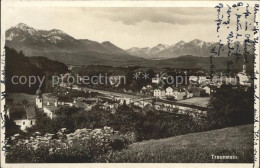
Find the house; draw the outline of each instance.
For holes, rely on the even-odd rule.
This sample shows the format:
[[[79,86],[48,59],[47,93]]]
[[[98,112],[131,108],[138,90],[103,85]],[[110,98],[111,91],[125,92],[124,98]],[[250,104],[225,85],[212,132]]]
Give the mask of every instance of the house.
[[[76,105],[76,107],[83,107],[85,111],[93,110],[91,109],[98,104],[98,100],[97,99],[89,98],[87,99],[83,99],[79,101],[77,101]],[[78,104],[83,104],[81,105],[77,105]]]
[[[186,96],[186,91],[183,89],[176,89],[178,90],[174,90],[173,95],[175,100],[183,100],[187,95]]]
[[[35,93],[37,94],[37,97],[40,97],[42,101],[42,109],[41,109],[48,117],[52,119],[55,118],[55,112],[61,108],[59,107],[66,106],[72,107],[76,102],[76,101],[70,98],[65,96],[61,97],[57,97],[51,94],[46,94],[42,96],[40,93],[40,95],[36,93],[38,93],[39,93],[40,92]],[[36,104],[37,106],[37,102],[36,100]]]
[[[216,92],[217,86],[211,85],[206,85],[208,86],[203,86],[205,87],[201,88],[205,90],[206,94],[211,95],[211,94]]]
[[[157,84],[161,83],[160,82],[159,78],[155,77],[157,78],[152,78],[152,83]]]
[[[24,131],[25,131],[25,129],[30,127],[34,125],[36,121],[35,116],[35,108],[32,106],[25,106],[15,105],[17,106],[12,106],[8,107],[8,105],[6,110],[7,112],[7,116],[14,121],[16,125],[20,126],[20,129]]]
[[[148,86],[143,86],[143,87],[140,91],[141,94],[148,95],[152,95],[153,93],[152,86],[150,85],[146,85]]]
[[[152,89],[152,86],[151,85],[147,85],[146,88],[148,89]]]
[[[192,87],[187,90],[192,93],[193,93],[193,97],[200,97],[206,95],[206,90],[198,87]]]
[[[161,89],[155,89],[154,91],[154,95],[153,93],[154,97],[159,98],[165,97],[166,95],[166,94],[165,90]]]
[[[44,106],[43,108],[43,112],[46,113],[47,116],[51,119],[53,119],[54,118],[54,114],[57,109],[58,111],[58,107],[54,105],[55,106],[51,105],[47,105],[49,106]]]
[[[133,103],[135,106],[139,106],[139,107],[143,108],[148,105],[152,106],[152,104],[151,103],[146,101],[140,100],[141,101],[136,101]]]
[[[155,84],[159,84],[160,82],[159,74],[157,74],[156,77],[152,78],[152,83]]]
[[[189,76],[189,81],[197,82],[198,81],[198,77],[196,76]]]
[[[195,111],[201,114],[201,115],[205,115],[208,108],[195,105],[185,104],[187,103],[182,103],[174,101],[169,102],[168,100],[167,102],[164,100],[159,100],[154,103],[154,108],[161,111],[169,112],[173,113],[184,114],[188,111],[192,111],[191,112]],[[192,113],[187,113],[190,115],[192,115]]]
[[[198,83],[201,83],[199,84],[206,82],[208,80],[206,76],[199,76],[198,79]]]
[[[186,95],[186,93],[184,92],[180,92],[176,91],[175,90],[174,95],[175,100],[183,100]]]
[[[175,99],[173,100],[181,100],[185,98],[186,96],[187,98],[187,94],[185,90],[183,89],[181,89],[169,87],[167,88],[166,89],[166,95],[167,97],[171,97]]]
[[[144,85],[141,90],[142,92],[142,90],[146,90],[147,89]]]
[[[166,96],[173,96],[174,89],[171,87],[167,87],[166,90]]]
[[[188,91],[188,90],[185,91],[187,100],[188,98],[192,98],[193,97],[193,93]]]
[[[225,83],[227,84],[236,85],[237,83],[237,78],[231,77],[227,77]]]
[[[115,102],[116,101],[118,101],[119,104],[123,105],[125,103],[127,105],[131,103],[131,98],[125,97],[114,97]]]
[[[203,88],[209,96],[211,93],[211,88],[208,86],[207,86],[203,87]]]
[[[243,69],[241,73],[240,71],[237,75],[238,81],[240,85],[249,86],[251,86],[251,79],[249,75],[247,74],[246,69],[246,65],[244,60]]]
[[[251,82],[249,82],[250,80],[250,76],[247,75],[247,74],[243,72],[239,72],[237,75],[238,83],[241,85],[246,85],[246,84]]]
[[[109,110],[114,108],[114,104],[107,102],[106,102],[102,103],[102,105],[100,107],[100,108],[105,110]]]

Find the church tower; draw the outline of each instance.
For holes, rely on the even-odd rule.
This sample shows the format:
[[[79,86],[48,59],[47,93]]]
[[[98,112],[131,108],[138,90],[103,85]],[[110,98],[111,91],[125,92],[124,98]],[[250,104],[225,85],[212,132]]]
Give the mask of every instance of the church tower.
[[[244,58],[243,65],[242,69],[243,68],[242,72],[245,74],[246,74],[246,59]]]
[[[42,94],[40,88],[36,91],[36,107],[40,109],[43,108],[43,101]]]
[[[246,73],[246,64],[244,62],[243,67],[243,71],[241,72]]]

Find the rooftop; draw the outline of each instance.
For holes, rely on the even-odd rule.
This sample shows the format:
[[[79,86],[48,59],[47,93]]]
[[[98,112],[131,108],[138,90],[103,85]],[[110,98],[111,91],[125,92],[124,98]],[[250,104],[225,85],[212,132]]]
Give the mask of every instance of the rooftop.
[[[26,106],[16,105],[14,106],[10,106],[8,107],[9,109],[10,118],[14,120],[18,120],[31,119],[35,119],[36,116],[35,111],[35,107],[33,106]]]
[[[9,112],[10,118],[14,120],[18,120],[27,119],[26,111],[24,106],[10,106],[9,108]]]

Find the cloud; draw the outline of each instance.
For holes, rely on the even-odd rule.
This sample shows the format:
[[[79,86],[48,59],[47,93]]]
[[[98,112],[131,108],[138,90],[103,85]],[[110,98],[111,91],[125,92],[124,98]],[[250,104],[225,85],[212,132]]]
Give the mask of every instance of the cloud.
[[[135,25],[141,22],[146,21],[157,23],[180,24],[180,25],[197,24],[203,23],[204,24],[212,24],[216,16],[214,8],[181,8],[183,9],[177,8],[115,8],[111,9],[105,9],[101,11],[103,12],[96,11],[92,11],[95,15],[99,17],[106,18],[112,21],[118,21],[123,23],[127,25]],[[89,10],[85,12],[90,12]]]
[[[49,30],[54,28],[59,29],[78,39],[87,39],[100,42],[105,41],[109,41],[122,48],[127,49],[135,46],[138,47],[152,47],[160,43],[171,45],[181,40],[190,41],[197,38],[206,41],[217,41],[216,22],[213,21],[216,19],[216,9],[212,8],[130,8],[101,8],[95,7],[91,8],[67,7],[44,7],[46,8],[18,7],[16,8],[8,9],[5,15],[9,19],[3,19],[5,28],[9,28],[21,22],[28,24],[28,25],[37,29]],[[223,35],[227,38],[229,31],[234,29],[236,17],[232,15],[232,21],[230,25],[230,30],[226,30],[223,33],[224,26],[221,30]],[[244,22],[241,18],[241,23],[245,23]]]

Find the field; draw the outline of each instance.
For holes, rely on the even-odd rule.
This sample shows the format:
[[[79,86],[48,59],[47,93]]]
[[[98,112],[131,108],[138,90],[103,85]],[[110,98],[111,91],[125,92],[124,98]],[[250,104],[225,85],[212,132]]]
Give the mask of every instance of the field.
[[[210,163],[214,162],[243,163],[253,163],[253,125],[244,125],[242,126],[232,127],[228,128],[204,132],[190,134],[173,137],[164,139],[144,141],[139,143],[133,143],[130,147],[119,152],[114,153],[108,160],[111,162],[119,162],[142,163],[179,163],[177,162],[186,163]],[[219,160],[215,159],[212,159],[212,155],[223,156],[231,155],[232,156],[237,156],[237,159],[223,159]]]
[[[204,107],[207,107],[208,103],[209,103],[210,97],[193,97],[195,98],[186,99],[178,101],[180,103],[188,104],[193,105]]]
[[[10,101],[10,99],[13,103],[14,104],[20,103],[24,100],[26,100],[28,103],[28,105],[33,105],[33,106],[35,105],[35,101],[36,95],[32,95],[24,93],[8,93],[6,99],[6,101]]]

